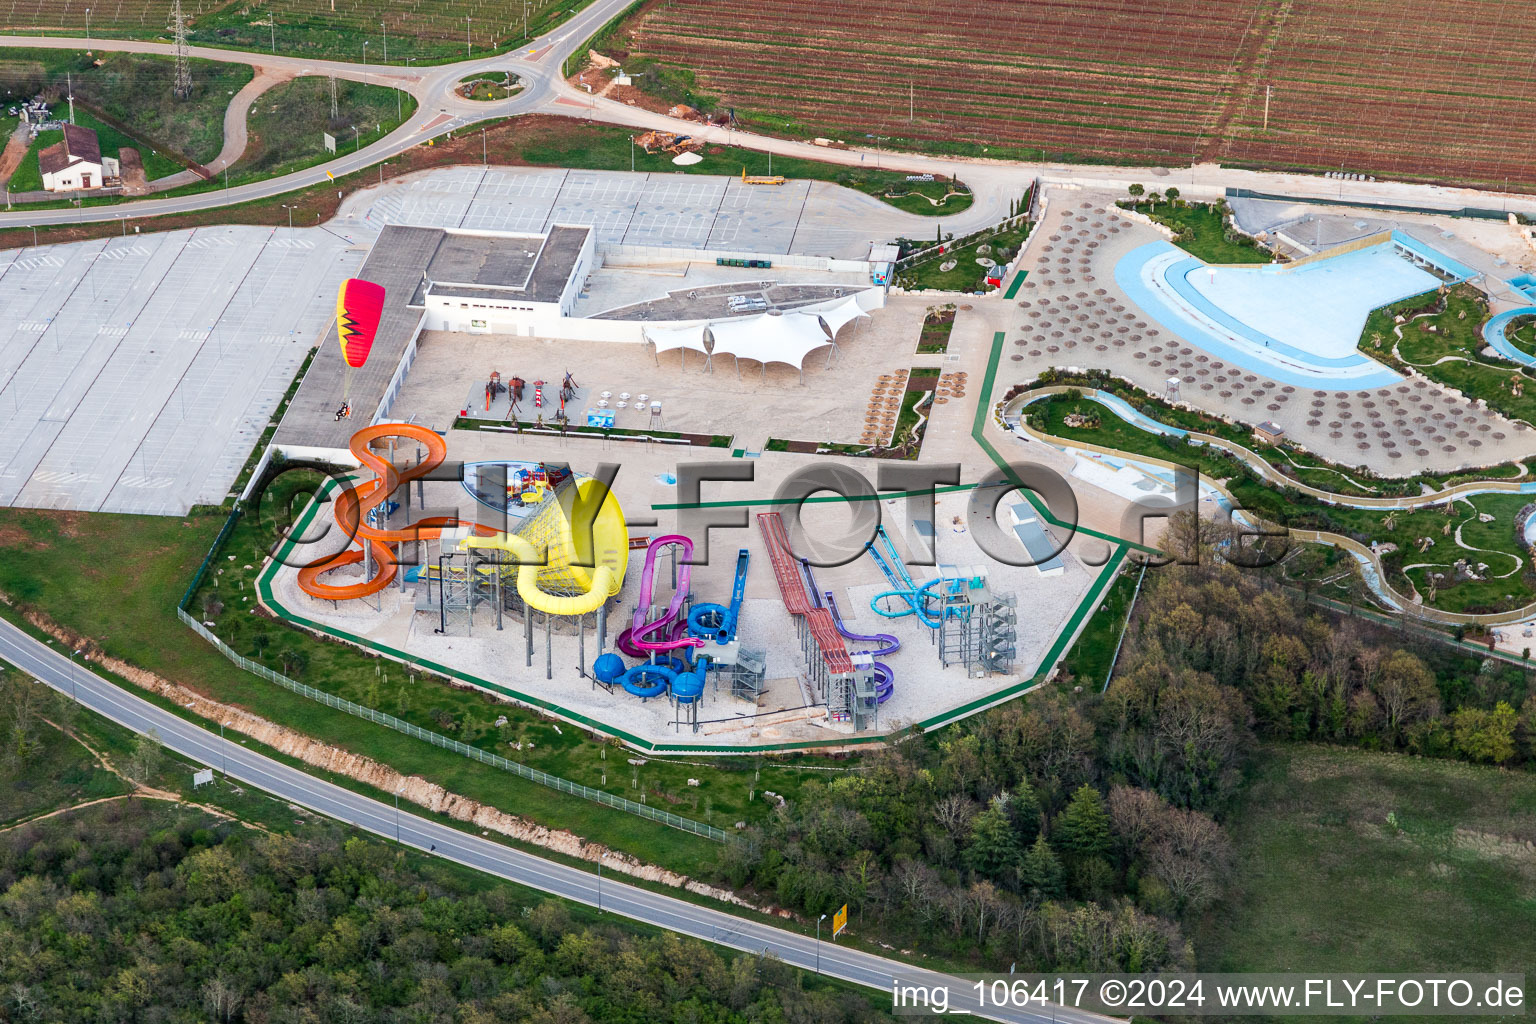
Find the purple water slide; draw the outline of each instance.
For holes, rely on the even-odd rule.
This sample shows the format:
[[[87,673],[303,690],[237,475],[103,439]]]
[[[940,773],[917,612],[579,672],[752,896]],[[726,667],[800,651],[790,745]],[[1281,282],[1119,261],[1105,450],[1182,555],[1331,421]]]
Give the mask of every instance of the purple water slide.
[[[665,627],[678,620],[690,589],[692,544],[691,539],[683,535],[664,535],[656,538],[648,547],[642,572],[640,593],[631,626],[620,634],[615,642],[621,651],[633,657],[643,657],[654,651],[666,651],[684,647],[702,647],[705,643],[704,639],[677,635],[675,629],[669,637]],[[644,619],[655,590],[656,558],[662,548],[675,545],[682,549],[683,561],[678,567],[677,586],[668,607],[656,618],[646,623]],[[647,640],[648,635],[659,632],[665,639]]]
[[[848,640],[881,645],[878,649],[862,651],[877,658],[894,653],[902,647],[899,638],[890,634],[856,634],[846,628],[838,610],[832,592],[819,590],[811,567],[807,559],[801,559],[801,567],[808,583],[812,599],[818,602],[823,598],[839,633]],[[893,693],[895,679],[894,670],[887,664],[878,660],[873,663],[877,692],[877,701],[883,705]]]
[[[846,628],[836,605],[832,592],[824,592],[825,600],[837,629],[844,638],[854,641],[882,644],[882,648],[866,652],[878,657],[893,654],[901,648],[901,642],[896,636],[888,634],[877,634],[863,635],[854,633]]]

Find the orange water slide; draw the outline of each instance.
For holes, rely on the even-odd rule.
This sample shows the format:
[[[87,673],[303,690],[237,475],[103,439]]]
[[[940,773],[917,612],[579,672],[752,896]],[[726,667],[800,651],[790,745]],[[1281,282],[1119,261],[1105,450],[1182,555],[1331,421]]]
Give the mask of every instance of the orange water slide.
[[[412,523],[404,529],[381,529],[367,525],[367,513],[385,503],[399,487],[426,475],[445,460],[447,449],[445,440],[433,430],[419,425],[399,423],[381,423],[358,430],[348,444],[354,457],[376,474],[375,479],[343,491],[335,500],[334,519],[344,534],[370,546],[376,572],[370,580],[338,586],[320,581],[321,575],[365,560],[362,547],[352,547],[309,564],[298,571],[298,586],[307,594],[329,600],[349,600],[369,596],[388,588],[399,570],[391,544],[439,537],[442,529],[475,524],[452,517],[429,517]],[[424,445],[427,454],[423,461],[402,471],[371,450],[371,443],[394,435]]]

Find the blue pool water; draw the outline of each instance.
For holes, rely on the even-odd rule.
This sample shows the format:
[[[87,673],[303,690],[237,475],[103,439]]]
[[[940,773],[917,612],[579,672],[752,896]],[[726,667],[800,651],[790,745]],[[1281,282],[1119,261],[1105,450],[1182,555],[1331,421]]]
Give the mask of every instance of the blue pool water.
[[[1471,275],[1471,269],[1396,231],[1390,242],[1299,266],[1211,266],[1167,242],[1153,242],[1129,252],[1116,266],[1115,278],[1131,299],[1164,327],[1217,358],[1279,382],[1304,387],[1358,390],[1388,386],[1399,376],[1355,348],[1368,313],[1374,308],[1434,289],[1442,279],[1410,262],[1405,251],[1453,276]]]

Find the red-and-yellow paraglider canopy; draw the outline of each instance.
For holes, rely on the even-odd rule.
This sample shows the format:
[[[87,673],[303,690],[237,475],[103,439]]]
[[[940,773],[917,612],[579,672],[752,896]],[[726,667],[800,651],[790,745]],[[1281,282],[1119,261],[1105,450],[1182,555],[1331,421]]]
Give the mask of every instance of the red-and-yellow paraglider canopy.
[[[352,277],[344,282],[338,292],[336,313],[338,335],[344,359],[348,367],[356,369],[365,364],[374,342],[386,293],[382,285]]]

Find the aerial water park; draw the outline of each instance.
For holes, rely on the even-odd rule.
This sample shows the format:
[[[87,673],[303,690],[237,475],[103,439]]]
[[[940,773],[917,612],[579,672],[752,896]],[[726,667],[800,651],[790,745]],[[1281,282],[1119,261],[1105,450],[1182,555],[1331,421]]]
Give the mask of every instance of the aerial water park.
[[[606,454],[602,441],[547,432],[441,429],[408,420],[381,419],[344,435],[353,470],[334,478],[303,513],[286,557],[263,570],[259,599],[266,612],[404,664],[406,673],[431,672],[653,751],[778,749],[881,733],[1015,691],[1057,636],[1056,626],[1030,624],[1023,654],[1013,594],[1029,576],[1023,570],[987,565],[976,542],[956,527],[935,538],[934,523],[960,520],[964,497],[937,496],[933,519],[902,523],[899,508],[848,559],[823,565],[808,534],[816,513],[745,512],[734,529],[702,535],[674,513],[686,460],[710,458],[709,448],[623,445],[622,460]],[[368,356],[370,290],[346,287],[338,311],[347,366],[363,372]],[[539,399],[546,375],[530,372],[505,380],[494,372],[475,403]],[[1095,580],[1082,572],[1058,582],[1061,608],[1076,609]],[[752,504],[794,465],[786,459],[763,459]],[[352,411],[342,381],[343,419]]]

